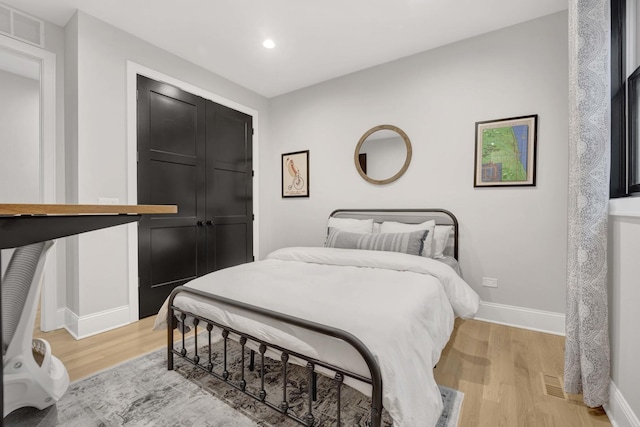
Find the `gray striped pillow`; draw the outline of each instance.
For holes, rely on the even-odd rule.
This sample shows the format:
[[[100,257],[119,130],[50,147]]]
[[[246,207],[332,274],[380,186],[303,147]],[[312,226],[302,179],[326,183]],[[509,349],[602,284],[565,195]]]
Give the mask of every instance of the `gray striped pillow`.
[[[400,233],[368,233],[364,234],[341,231],[334,228],[330,228],[324,247],[329,247],[351,249],[358,249],[399,252],[414,255],[420,256],[423,250],[424,240],[429,230],[420,230],[412,232]]]

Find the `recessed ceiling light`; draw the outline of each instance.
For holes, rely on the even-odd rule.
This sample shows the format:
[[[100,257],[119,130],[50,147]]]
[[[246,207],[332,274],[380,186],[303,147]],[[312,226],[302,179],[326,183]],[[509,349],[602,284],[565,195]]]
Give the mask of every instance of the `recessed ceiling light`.
[[[267,39],[263,41],[263,46],[268,49],[271,49],[275,47],[275,42],[271,39]]]

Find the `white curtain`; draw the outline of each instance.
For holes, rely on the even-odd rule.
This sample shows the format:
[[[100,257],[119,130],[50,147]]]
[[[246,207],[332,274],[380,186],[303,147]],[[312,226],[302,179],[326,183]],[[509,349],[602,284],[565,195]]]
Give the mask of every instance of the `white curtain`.
[[[568,263],[565,364],[565,390],[570,393],[582,393],[585,404],[590,407],[598,407],[608,402],[610,377],[610,352],[608,330],[607,281],[607,234],[610,158],[610,11],[609,0],[569,0],[569,160]]]

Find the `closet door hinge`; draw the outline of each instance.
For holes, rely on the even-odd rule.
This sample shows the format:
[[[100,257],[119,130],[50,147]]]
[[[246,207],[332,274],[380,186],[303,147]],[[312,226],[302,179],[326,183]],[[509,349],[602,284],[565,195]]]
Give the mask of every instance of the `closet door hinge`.
[[[255,220],[255,214],[252,214],[252,220]]]
[[[255,172],[253,169],[251,172],[251,176],[254,177],[255,177]]]
[[[139,98],[139,92],[140,91],[136,90],[136,100],[140,99]]]
[[[252,128],[251,130],[251,134],[253,137],[254,133],[254,128]]]
[[[139,152],[136,152],[136,161],[139,162]]]

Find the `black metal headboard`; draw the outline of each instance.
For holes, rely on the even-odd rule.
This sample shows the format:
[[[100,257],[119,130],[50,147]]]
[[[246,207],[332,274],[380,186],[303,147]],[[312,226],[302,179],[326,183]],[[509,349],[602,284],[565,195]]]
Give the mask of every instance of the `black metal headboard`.
[[[453,225],[453,232],[450,236],[444,251],[444,255],[452,255],[457,261],[458,257],[458,238],[459,232],[458,221],[454,214],[444,209],[428,209],[341,209],[333,211],[329,217],[343,218],[366,219],[373,218],[374,222],[380,223],[386,221],[393,221],[411,224],[418,224],[428,220],[435,220],[436,225]]]

